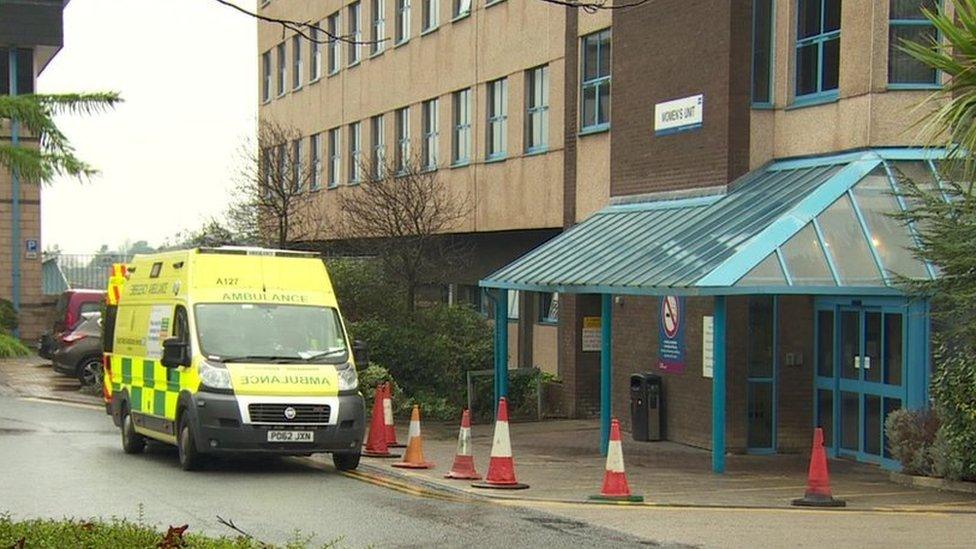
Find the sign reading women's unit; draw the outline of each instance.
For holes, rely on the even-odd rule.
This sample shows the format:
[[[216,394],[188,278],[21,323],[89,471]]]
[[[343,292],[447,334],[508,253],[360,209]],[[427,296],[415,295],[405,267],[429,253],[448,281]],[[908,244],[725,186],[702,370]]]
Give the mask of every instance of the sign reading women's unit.
[[[670,373],[680,373],[684,370],[685,362],[684,358],[685,354],[684,331],[685,321],[684,298],[675,296],[662,296],[661,301],[660,312],[658,322],[659,330],[658,339],[659,343],[658,356],[658,366],[662,371]]]

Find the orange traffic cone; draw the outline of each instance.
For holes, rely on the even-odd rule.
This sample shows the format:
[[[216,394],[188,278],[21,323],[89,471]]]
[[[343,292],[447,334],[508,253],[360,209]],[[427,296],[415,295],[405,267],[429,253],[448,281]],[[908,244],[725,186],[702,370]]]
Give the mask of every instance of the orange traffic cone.
[[[632,496],[625,473],[620,432],[619,422],[615,417],[611,423],[610,433],[605,470],[605,474],[600,495],[590,496],[590,500],[620,501],[643,502],[643,496]]]
[[[823,446],[824,438],[822,428],[816,427],[814,434],[812,451],[808,474],[807,488],[803,498],[793,500],[792,504],[796,506],[829,507],[842,507],[847,505],[845,501],[833,498],[829,484],[829,476],[825,450]]]
[[[489,466],[485,481],[471,483],[471,486],[479,488],[510,489],[526,489],[530,486],[516,482],[509,432],[507,402],[506,398],[502,397],[499,403]]]
[[[383,406],[384,420],[386,431],[387,446],[391,448],[401,448],[406,446],[396,441],[397,439],[394,421],[392,397],[392,385],[388,382],[383,384],[384,388]]]
[[[463,412],[460,430],[459,432],[456,456],[451,471],[446,474],[444,478],[474,480],[480,480],[482,477],[476,472],[473,458],[471,451],[470,415],[469,410],[465,409]]]
[[[401,468],[424,469],[432,468],[434,464],[424,460],[422,445],[422,439],[420,425],[420,419],[419,406],[415,405],[413,406],[404,461],[391,464],[392,466]]]
[[[386,440],[386,429],[384,421],[383,391],[382,386],[377,386],[374,396],[374,400],[372,413],[370,427],[367,439],[362,455],[370,457],[396,458],[401,456],[389,452]]]

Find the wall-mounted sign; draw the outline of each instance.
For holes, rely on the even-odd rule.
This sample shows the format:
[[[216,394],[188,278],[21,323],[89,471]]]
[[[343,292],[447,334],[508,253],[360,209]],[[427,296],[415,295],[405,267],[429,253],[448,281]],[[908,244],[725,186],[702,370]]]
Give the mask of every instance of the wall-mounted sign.
[[[583,317],[582,340],[582,351],[586,352],[593,351],[601,351],[602,332],[601,329],[601,317],[597,316],[588,316]]]
[[[661,301],[660,314],[658,319],[659,331],[658,367],[663,371],[670,373],[681,373],[684,369],[685,364],[684,357],[685,353],[684,330],[685,321],[684,298],[676,296],[662,296]]]
[[[703,316],[702,339],[702,347],[703,351],[702,360],[702,374],[704,378],[713,378],[714,354],[714,324],[712,316]]]
[[[655,104],[655,135],[662,135],[701,128],[703,121],[703,94],[691,96]]]
[[[25,242],[25,257],[28,259],[37,259],[39,255],[39,244],[38,240],[34,239],[26,239]]]

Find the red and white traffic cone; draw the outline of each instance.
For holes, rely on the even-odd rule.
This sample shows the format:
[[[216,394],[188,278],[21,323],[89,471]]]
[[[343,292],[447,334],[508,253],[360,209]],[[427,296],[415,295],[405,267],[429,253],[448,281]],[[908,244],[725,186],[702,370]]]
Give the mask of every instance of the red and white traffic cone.
[[[397,438],[394,421],[392,395],[392,387],[390,382],[383,384],[384,388],[383,405],[384,422],[386,429],[386,436],[387,446],[391,448],[402,448],[406,445],[397,442]]]
[[[485,481],[471,483],[471,486],[479,488],[508,489],[525,489],[530,487],[525,484],[518,483],[515,476],[514,463],[511,447],[509,433],[507,402],[506,398],[502,397],[499,402],[488,472]]]
[[[370,457],[395,458],[400,457],[399,455],[390,453],[386,441],[386,427],[384,421],[383,391],[382,386],[377,386],[374,395],[374,400],[369,431],[364,449],[362,455]]]
[[[422,469],[427,469],[432,468],[435,464],[425,461],[422,446],[422,438],[420,424],[419,406],[414,405],[412,411],[407,444],[404,461],[391,464],[392,466],[401,468]]]
[[[605,470],[605,474],[601,491],[599,495],[589,496],[591,500],[640,502],[644,500],[643,496],[632,496],[625,473],[619,422],[615,417],[611,423],[610,433]]]
[[[846,501],[833,498],[829,484],[829,473],[827,467],[826,453],[823,444],[824,438],[822,428],[816,427],[814,434],[810,464],[808,471],[808,478],[807,487],[804,497],[791,501],[794,506],[826,507],[841,507],[846,506]]]
[[[445,476],[445,478],[471,480],[479,480],[483,477],[476,472],[472,453],[471,452],[471,440],[470,415],[469,411],[464,409],[459,433],[456,456],[451,470]]]

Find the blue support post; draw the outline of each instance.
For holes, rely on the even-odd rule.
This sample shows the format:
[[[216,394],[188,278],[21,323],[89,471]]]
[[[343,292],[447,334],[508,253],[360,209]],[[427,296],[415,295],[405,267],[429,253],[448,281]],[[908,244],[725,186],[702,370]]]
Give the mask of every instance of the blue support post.
[[[607,456],[612,410],[611,392],[612,384],[612,295],[604,293],[601,297],[601,399],[601,455]]]
[[[20,193],[20,179],[18,169],[13,169],[11,174],[12,180],[12,200],[11,204],[12,212],[11,253],[11,270],[12,276],[11,301],[15,311],[20,312],[21,304],[21,228]],[[9,80],[9,96],[17,96],[17,76],[18,70],[17,47],[12,47],[8,49]],[[15,148],[19,146],[19,122],[15,119],[11,119],[11,145]],[[14,335],[19,336],[19,330],[14,330]]]
[[[494,292],[493,300],[495,305],[494,334],[495,400],[496,414],[497,412],[497,403],[501,397],[507,397],[508,389],[508,290],[500,289]]]
[[[726,296],[714,296],[714,320],[713,339],[714,343],[713,354],[714,358],[713,373],[712,404],[712,469],[714,473],[725,473],[725,455],[726,371]]]

